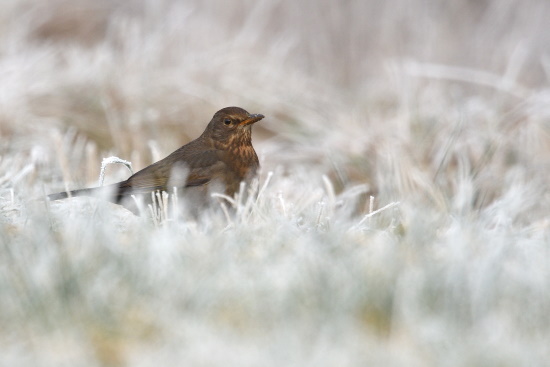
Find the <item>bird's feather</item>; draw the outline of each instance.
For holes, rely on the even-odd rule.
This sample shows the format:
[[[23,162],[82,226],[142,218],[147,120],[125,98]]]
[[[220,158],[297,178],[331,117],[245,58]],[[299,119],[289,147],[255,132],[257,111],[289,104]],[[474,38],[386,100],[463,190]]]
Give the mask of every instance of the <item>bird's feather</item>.
[[[188,187],[205,185],[226,169],[225,164],[220,159],[220,152],[214,149],[198,151],[192,150],[185,146],[186,149],[178,150],[162,160],[141,170],[119,185],[125,191],[140,192],[138,191],[165,190],[170,187]]]

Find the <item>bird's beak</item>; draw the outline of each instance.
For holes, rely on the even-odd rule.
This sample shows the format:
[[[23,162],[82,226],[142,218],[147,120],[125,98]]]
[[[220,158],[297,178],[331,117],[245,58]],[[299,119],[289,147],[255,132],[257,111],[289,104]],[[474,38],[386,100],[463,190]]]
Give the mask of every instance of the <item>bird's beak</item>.
[[[264,118],[264,115],[260,114],[250,114],[248,119],[245,120],[240,123],[239,126],[244,126],[252,124],[259,121]]]

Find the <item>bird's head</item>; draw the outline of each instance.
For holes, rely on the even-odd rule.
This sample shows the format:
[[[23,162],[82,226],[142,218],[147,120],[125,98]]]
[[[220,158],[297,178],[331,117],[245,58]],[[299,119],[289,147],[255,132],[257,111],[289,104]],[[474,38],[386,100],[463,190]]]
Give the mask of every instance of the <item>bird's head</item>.
[[[264,118],[264,116],[260,114],[251,114],[239,107],[226,107],[215,113],[204,133],[215,141],[225,143],[232,143],[235,139],[244,142],[250,142],[251,136],[251,128],[253,124]]]

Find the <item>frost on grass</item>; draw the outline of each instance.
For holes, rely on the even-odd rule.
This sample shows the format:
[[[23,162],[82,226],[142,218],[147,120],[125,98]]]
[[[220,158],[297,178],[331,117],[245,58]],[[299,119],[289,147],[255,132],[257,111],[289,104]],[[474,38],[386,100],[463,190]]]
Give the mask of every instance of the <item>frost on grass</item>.
[[[503,208],[519,210],[521,205],[510,198],[474,218],[471,213],[432,213],[433,208],[421,208],[405,198],[403,202],[380,205],[355,187],[337,194],[327,178],[311,182],[310,173],[288,177],[270,173],[256,185],[242,187],[238,196],[230,198],[214,194],[220,204],[195,220],[177,219],[169,208],[173,195],[159,193],[150,218],[138,218],[118,206],[95,199],[72,200],[47,208],[28,208],[24,219],[33,226],[32,232],[25,231],[23,222],[4,231],[1,285],[6,292],[1,305],[3,326],[14,331],[23,324],[34,329],[35,350],[30,359],[47,358],[49,364],[66,363],[74,365],[83,358],[105,363],[114,360],[127,365],[179,361],[207,361],[214,365],[264,362],[269,365],[331,365],[382,360],[385,364],[424,365],[424,358],[417,349],[438,356],[444,343],[454,343],[459,352],[444,356],[454,363],[508,360],[515,364],[543,360],[549,355],[543,337],[548,336],[550,297],[546,296],[550,269],[545,265],[550,253],[543,232],[523,232],[480,219],[486,216],[494,217]],[[2,360],[23,362],[17,351],[23,339],[14,339]],[[72,346],[72,355],[44,353],[61,345]],[[348,208],[357,200],[368,211],[350,214]],[[50,337],[51,324],[56,328],[55,338]]]
[[[105,158],[102,160],[99,179],[98,182],[98,186],[103,186],[105,171],[107,166],[111,164],[122,164],[127,167],[129,171],[130,171],[132,175],[134,173],[133,171],[131,162],[122,159],[117,157],[112,156],[112,157]]]

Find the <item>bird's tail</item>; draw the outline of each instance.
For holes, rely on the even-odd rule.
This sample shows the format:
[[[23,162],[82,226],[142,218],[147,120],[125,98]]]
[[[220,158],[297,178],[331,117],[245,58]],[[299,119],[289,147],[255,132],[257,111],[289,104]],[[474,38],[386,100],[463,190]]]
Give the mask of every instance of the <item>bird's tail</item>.
[[[48,198],[53,201],[54,200],[58,200],[65,199],[70,197],[85,196],[100,197],[106,199],[110,201],[117,202],[117,195],[118,184],[114,184],[116,185],[111,185],[102,187],[88,188],[69,191],[52,194],[48,195]]]

